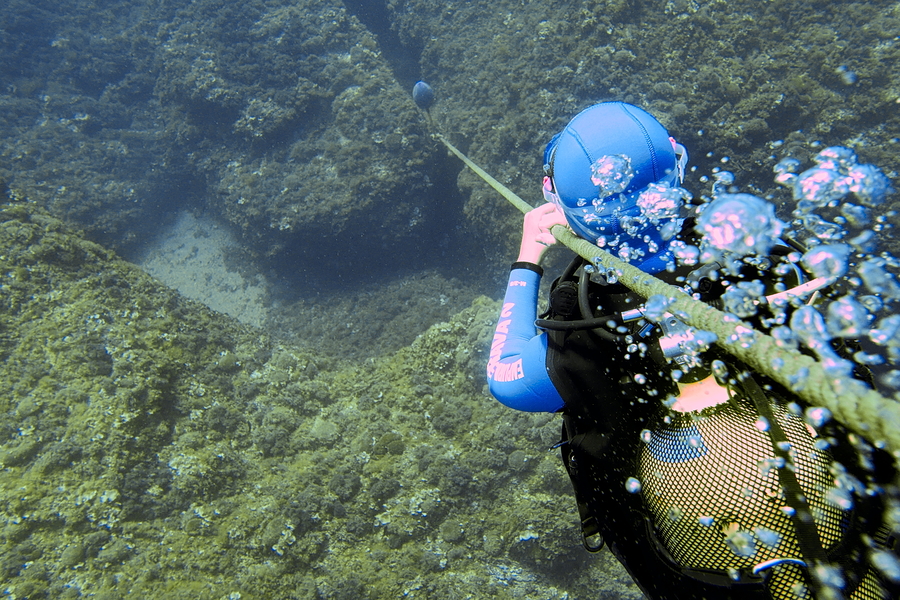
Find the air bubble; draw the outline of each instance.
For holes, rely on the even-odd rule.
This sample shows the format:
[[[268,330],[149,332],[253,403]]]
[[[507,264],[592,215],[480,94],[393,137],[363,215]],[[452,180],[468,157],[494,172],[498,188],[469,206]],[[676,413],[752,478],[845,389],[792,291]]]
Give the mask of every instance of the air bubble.
[[[842,203],[840,210],[842,217],[846,219],[849,223],[855,226],[860,227],[867,226],[870,222],[870,212],[867,208],[851,203]]]
[[[858,79],[857,74],[843,65],[841,65],[835,69],[835,73],[839,75],[845,85],[852,85],[856,83]]]
[[[734,524],[734,531],[730,532],[725,538],[725,543],[733,553],[737,556],[746,558],[754,556],[756,552],[755,542],[752,534],[746,531],[740,530]]]
[[[683,242],[676,240],[670,244],[670,250],[681,265],[685,265],[689,266],[697,264],[700,254],[700,250],[695,246],[686,244]]]
[[[625,485],[626,489],[629,493],[635,494],[640,492],[642,487],[641,483],[638,479],[633,477],[629,477],[626,481]]]
[[[848,270],[847,260],[852,251],[851,247],[845,244],[824,244],[811,249],[804,254],[801,262],[815,277],[834,278],[844,275]]]
[[[852,166],[847,174],[849,182],[849,191],[853,192],[861,202],[867,206],[872,207],[881,205],[893,190],[890,185],[890,181],[875,165],[864,164]]]
[[[816,354],[820,361],[834,369],[836,373],[846,371],[849,365],[847,361],[839,357],[829,343],[831,337],[827,330],[824,319],[813,306],[805,305],[793,313],[789,324],[800,341]]]
[[[651,183],[639,195],[636,201],[642,215],[656,226],[664,219],[671,219],[679,216],[685,201],[691,198],[690,192],[678,187],[673,187],[666,183]]]
[[[728,370],[727,365],[722,361],[718,359],[712,361],[711,366],[712,373],[719,379],[723,381],[727,378],[728,374]]]
[[[672,303],[673,299],[667,297],[659,294],[655,294],[649,297],[644,306],[644,317],[653,322],[660,322],[663,318],[669,307]]]
[[[763,526],[758,526],[753,529],[756,536],[762,544],[772,549],[775,549],[781,541],[782,537],[778,532]]]
[[[805,412],[805,419],[808,424],[815,428],[820,428],[826,423],[831,420],[832,415],[830,410],[824,407],[808,407]]]
[[[838,589],[843,589],[845,585],[845,581],[843,576],[842,571],[839,567],[821,563],[817,563],[813,570],[815,577],[825,586]]]
[[[609,155],[598,158],[591,166],[591,182],[598,187],[599,197],[602,198],[623,192],[628,186],[634,176],[630,157],[626,155]]]
[[[869,338],[878,345],[896,348],[900,342],[900,315],[892,315],[882,319],[878,322],[877,327],[869,331]]]
[[[844,510],[850,510],[854,504],[851,494],[846,489],[835,487],[831,487],[826,493],[826,500],[836,506]]]
[[[787,157],[777,163],[773,169],[776,174],[790,173],[795,174],[799,172],[801,167],[801,163],[797,158]]]
[[[804,200],[814,206],[822,207],[839,200],[849,193],[849,183],[846,178],[836,171],[828,168],[816,167],[803,172],[794,183],[793,195],[795,200]]]
[[[869,554],[870,561],[887,579],[896,584],[900,583],[900,561],[896,555],[892,552],[880,550],[874,550]]]
[[[871,317],[864,306],[851,297],[846,296],[832,302],[828,305],[826,322],[828,331],[833,337],[852,338],[857,338],[865,334],[871,322]]]
[[[856,270],[868,289],[874,294],[878,294],[891,299],[900,299],[900,287],[893,275],[885,270],[886,262],[882,257],[875,258],[873,257],[863,262]]]
[[[840,146],[830,146],[819,152],[813,159],[821,168],[842,172],[849,170],[852,166],[857,164],[857,156],[855,152],[848,148]]]
[[[771,472],[777,468],[777,460],[774,458],[767,458],[761,460],[757,462],[757,467],[760,473],[764,477],[768,477]]]
[[[875,231],[869,230],[865,230],[858,235],[848,240],[848,241],[858,253],[874,253],[877,247]]]
[[[737,194],[723,194],[706,206],[698,219],[697,229],[703,236],[703,245],[704,257],[700,258],[706,263],[723,256],[725,252],[740,256],[757,255],[767,255],[780,236],[785,224],[776,218],[773,205],[760,198],[749,194],[739,193]]]
[[[884,364],[886,359],[882,356],[877,354],[870,354],[862,351],[858,351],[853,354],[853,358],[857,363],[865,365],[871,365],[871,366]]]
[[[806,386],[809,376],[809,369],[806,367],[802,367],[794,374],[789,376],[788,378],[791,390],[798,392],[802,391]]]
[[[831,447],[829,442],[823,438],[818,438],[814,443],[814,447],[818,450],[822,451],[826,450]]]
[[[732,313],[741,318],[748,318],[754,316],[757,312],[757,306],[765,291],[765,287],[759,280],[749,282],[740,282],[735,286],[730,286],[722,297],[724,311]]]
[[[775,339],[776,345],[783,348],[794,349],[797,347],[797,342],[792,330],[788,327],[784,326],[778,326],[771,330],[770,335]],[[782,360],[780,365],[775,368],[782,368],[784,365],[784,361]]]

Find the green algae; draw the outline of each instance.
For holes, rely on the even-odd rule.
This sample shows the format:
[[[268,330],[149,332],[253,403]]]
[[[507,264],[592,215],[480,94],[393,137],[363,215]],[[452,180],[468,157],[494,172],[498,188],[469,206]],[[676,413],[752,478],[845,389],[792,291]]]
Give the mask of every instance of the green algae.
[[[523,594],[550,598],[605,589],[637,599],[638,593],[609,555],[590,561],[577,541],[577,518],[557,456],[528,449],[551,446],[559,432],[550,415],[512,414],[484,393],[483,369],[498,302],[481,297],[449,321],[434,326],[397,353],[361,363],[331,359],[285,344],[179,296],[103,248],[80,237],[36,205],[19,197],[0,206],[0,329],[0,410],[4,416],[0,460],[5,475],[0,480],[0,565],[7,595],[18,598],[119,597],[122,589],[143,597],[264,598],[518,597]],[[559,575],[577,567],[579,574],[562,580]]]

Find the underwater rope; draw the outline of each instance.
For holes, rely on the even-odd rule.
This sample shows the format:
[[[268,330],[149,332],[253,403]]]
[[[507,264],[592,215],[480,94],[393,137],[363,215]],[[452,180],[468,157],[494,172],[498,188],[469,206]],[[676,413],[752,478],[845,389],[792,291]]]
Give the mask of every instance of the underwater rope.
[[[855,432],[876,443],[882,443],[896,458],[900,458],[900,411],[900,403],[885,397],[856,379],[830,373],[815,359],[780,347],[771,336],[755,330],[748,324],[693,298],[678,288],[642,271],[578,236],[561,224],[550,229],[556,240],[587,260],[617,273],[619,282],[645,298],[658,294],[674,300],[668,307],[669,311],[693,327],[714,333],[717,337],[717,344],[755,370],[777,382],[812,406],[823,406],[830,410],[836,419]],[[474,163],[440,134],[435,134],[436,138],[486,182],[523,213],[530,211],[533,207]]]

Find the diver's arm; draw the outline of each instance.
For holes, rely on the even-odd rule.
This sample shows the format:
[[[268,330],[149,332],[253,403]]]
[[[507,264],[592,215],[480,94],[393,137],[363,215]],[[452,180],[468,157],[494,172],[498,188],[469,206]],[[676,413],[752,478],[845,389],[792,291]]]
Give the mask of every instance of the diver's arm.
[[[536,331],[534,324],[537,314],[537,299],[542,270],[538,264],[547,248],[556,242],[549,230],[553,225],[566,222],[553,205],[547,204],[530,211],[525,217],[518,262],[513,265],[499,320],[492,343],[487,372],[489,388],[493,396],[508,407],[531,412],[554,412],[563,407],[563,401],[546,372],[547,335]]]
[[[563,407],[563,401],[550,380],[545,367],[547,347],[547,334],[537,333],[534,325],[537,309],[537,297],[541,274],[540,267],[532,263],[518,262],[513,265],[499,320],[493,338],[487,370],[489,388],[493,396],[502,403],[514,409],[532,412],[554,412]]]

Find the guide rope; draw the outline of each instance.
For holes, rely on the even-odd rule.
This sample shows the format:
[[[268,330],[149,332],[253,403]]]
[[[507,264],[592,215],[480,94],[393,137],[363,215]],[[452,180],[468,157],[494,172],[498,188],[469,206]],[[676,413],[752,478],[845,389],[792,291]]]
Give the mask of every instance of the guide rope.
[[[640,270],[576,235],[566,227],[557,225],[550,229],[556,240],[595,265],[616,273],[618,281],[646,299],[657,294],[674,301],[667,307],[670,312],[695,329],[713,332],[717,337],[717,344],[757,372],[770,378],[791,391],[811,406],[821,406],[830,410],[834,417],[850,429],[876,444],[881,444],[896,457],[900,459],[900,403],[883,396],[859,380],[826,371],[820,363],[813,358],[779,346],[774,338],[723,312],[693,298],[678,288]],[[436,138],[480,177],[523,213],[530,211],[533,207],[474,163],[440,134],[435,134]]]

